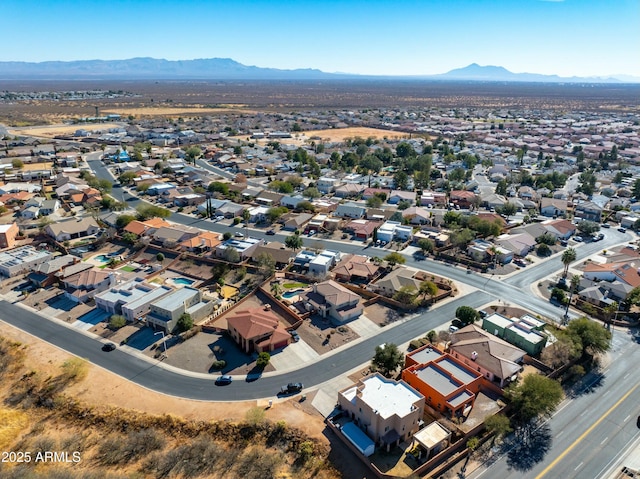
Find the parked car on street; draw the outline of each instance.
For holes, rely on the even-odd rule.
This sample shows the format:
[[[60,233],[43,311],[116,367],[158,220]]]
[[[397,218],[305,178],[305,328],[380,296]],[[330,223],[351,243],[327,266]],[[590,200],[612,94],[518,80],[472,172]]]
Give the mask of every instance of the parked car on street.
[[[108,352],[112,351],[116,349],[116,345],[113,343],[107,343],[102,346],[102,351]]]
[[[280,391],[281,394],[292,394],[300,392],[303,388],[303,384],[301,383],[288,383],[287,385],[282,387]]]
[[[231,383],[233,378],[229,375],[221,375],[223,376],[219,376],[215,381],[215,384],[218,385],[227,385]]]

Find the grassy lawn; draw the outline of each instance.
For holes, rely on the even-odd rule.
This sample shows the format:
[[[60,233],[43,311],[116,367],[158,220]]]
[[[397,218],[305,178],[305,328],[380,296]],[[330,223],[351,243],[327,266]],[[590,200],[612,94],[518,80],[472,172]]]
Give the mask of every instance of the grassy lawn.
[[[290,283],[284,283],[283,286],[286,290],[287,289],[304,288],[308,286],[308,284],[297,282],[294,282]]]
[[[121,268],[120,269],[126,272],[132,272],[136,271],[137,268],[136,268],[132,266],[128,265]]]

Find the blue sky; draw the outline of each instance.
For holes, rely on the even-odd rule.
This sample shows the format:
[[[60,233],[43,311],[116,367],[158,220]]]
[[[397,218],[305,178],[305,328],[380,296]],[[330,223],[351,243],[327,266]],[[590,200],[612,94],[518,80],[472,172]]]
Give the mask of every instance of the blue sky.
[[[243,64],[286,69],[315,68],[328,72],[392,75],[416,75],[441,73],[473,63],[502,66],[512,71],[584,76],[626,74],[640,77],[640,0],[415,0],[261,0],[243,1],[225,0],[2,0],[0,7],[0,61],[29,61],[107,59],[121,59],[144,56],[171,60],[220,57],[233,59]]]

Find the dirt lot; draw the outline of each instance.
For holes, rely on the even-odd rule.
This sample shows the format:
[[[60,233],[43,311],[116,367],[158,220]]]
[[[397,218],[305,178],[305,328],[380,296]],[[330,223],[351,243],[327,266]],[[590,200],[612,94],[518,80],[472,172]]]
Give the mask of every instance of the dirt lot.
[[[305,341],[313,350],[319,354],[323,354],[354,340],[359,337],[356,333],[346,326],[335,327],[329,319],[322,318],[318,315],[314,315],[304,321],[297,331],[303,341]]]
[[[59,124],[47,126],[10,129],[9,132],[13,135],[18,135],[35,136],[52,138],[56,136],[73,134],[76,130],[83,129],[89,131],[102,130],[106,131],[117,126],[113,123],[92,123],[90,124],[77,124],[71,125]]]
[[[242,105],[234,105],[230,108],[211,108],[194,106],[184,107],[146,107],[130,108],[124,107],[112,108],[103,110],[103,114],[119,114],[123,116],[127,116],[132,115],[136,117],[153,116],[199,116],[223,113],[240,112],[253,113],[248,110],[244,110]]]

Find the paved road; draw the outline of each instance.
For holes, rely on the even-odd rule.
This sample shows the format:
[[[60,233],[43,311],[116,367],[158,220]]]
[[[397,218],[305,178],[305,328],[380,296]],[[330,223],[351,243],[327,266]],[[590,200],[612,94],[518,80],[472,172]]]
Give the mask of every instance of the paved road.
[[[640,360],[640,346],[628,331],[615,330],[610,363],[601,376],[587,378],[587,387],[580,393],[564,402],[550,421],[539,430],[530,444],[517,446],[490,466],[480,468],[469,475],[469,479],[488,478],[514,479],[537,478],[606,478],[611,465],[615,463],[640,436],[636,421],[640,413],[640,403],[637,398],[640,393],[640,374],[637,366]]]
[[[213,387],[213,379],[181,374],[157,366],[157,362],[146,360],[117,349],[108,353],[101,351],[101,342],[55,321],[48,321],[38,314],[5,301],[0,301],[0,319],[72,353],[84,358],[142,386],[171,395],[193,399],[229,401],[260,398],[272,396],[287,382],[303,382],[307,388],[335,378],[356,366],[370,361],[376,346],[384,342],[402,344],[454,318],[455,309],[464,304],[477,308],[491,299],[486,293],[476,292],[450,302],[431,311],[424,312],[396,326],[382,329],[380,334],[337,351],[295,371],[282,374],[267,374],[257,381],[250,383],[238,380],[226,387]]]

